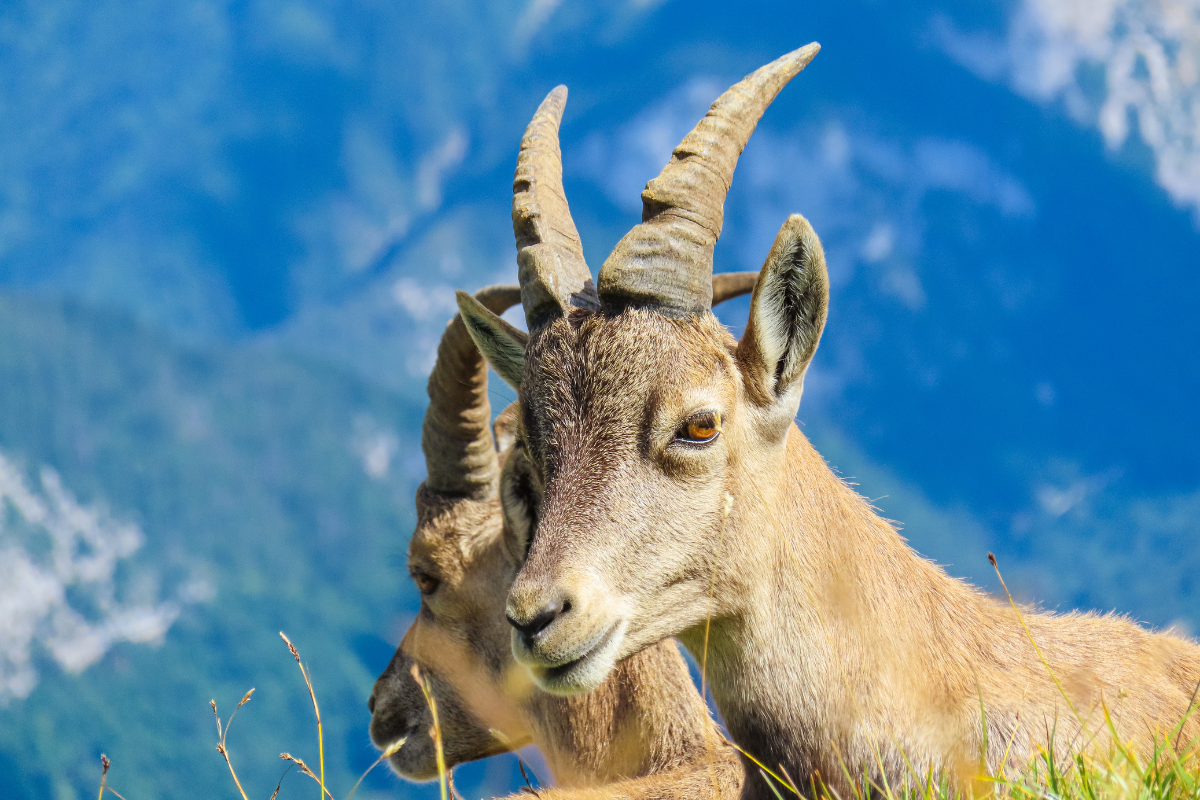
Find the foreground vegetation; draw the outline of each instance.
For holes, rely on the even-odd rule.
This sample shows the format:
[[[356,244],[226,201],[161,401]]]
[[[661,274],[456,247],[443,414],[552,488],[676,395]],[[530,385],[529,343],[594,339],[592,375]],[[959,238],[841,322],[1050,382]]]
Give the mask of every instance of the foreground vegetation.
[[[1160,738],[1152,754],[1144,757],[1116,739],[1104,757],[1078,751],[1066,759],[1057,759],[1051,750],[1041,749],[1024,769],[989,774],[985,769],[962,769],[958,787],[914,773],[913,780],[903,787],[880,785],[866,777],[848,781],[854,785],[854,795],[846,797],[819,783],[799,786],[785,772],[773,770],[742,750],[779,799],[802,797],[830,800],[955,800],[962,798],[1004,798],[1008,800],[1200,800],[1200,740],[1182,741],[1179,737],[1184,722]],[[317,768],[286,751],[279,756],[287,764],[269,799],[275,800],[292,769],[316,783],[320,800],[352,800],[367,775],[403,745],[404,739],[394,743],[363,773],[344,796],[336,796],[325,783],[324,731],[319,705],[308,669],[294,644],[281,632],[282,638],[300,669],[315,716],[317,732]],[[210,702],[217,726],[217,751],[225,761],[238,796],[250,800],[231,759],[227,739],[235,714],[250,701],[255,689],[249,689],[223,724],[215,701]],[[431,692],[424,692],[433,712],[434,727],[428,734],[434,737],[439,760],[439,786],[442,800],[461,797],[454,789],[452,774],[443,767],[436,704]],[[107,783],[110,760],[102,754],[99,800],[109,793],[121,800],[127,799]],[[522,762],[521,771],[527,782],[527,791],[537,797],[538,790],[529,779],[530,772]],[[1188,714],[1196,713],[1196,695]]]

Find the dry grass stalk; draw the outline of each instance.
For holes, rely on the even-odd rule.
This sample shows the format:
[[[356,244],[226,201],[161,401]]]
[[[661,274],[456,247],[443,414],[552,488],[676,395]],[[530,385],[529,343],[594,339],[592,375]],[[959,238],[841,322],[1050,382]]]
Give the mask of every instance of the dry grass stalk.
[[[106,779],[107,773],[111,765],[111,762],[105,753],[101,753],[102,774],[98,799],[99,800],[103,800],[103,796],[106,788]]]
[[[281,789],[282,781],[286,775],[293,765],[289,763],[289,765],[280,778],[271,796],[270,800],[276,800]]]
[[[1009,602],[1041,663],[1043,664],[1069,709],[1079,722],[1082,731],[1087,732],[1087,725],[1051,667],[1036,642],[1028,626],[1024,617],[1012,596],[1001,574],[996,557],[992,552],[988,552],[987,556],[990,563],[993,567]]]
[[[420,688],[430,709],[433,723],[430,735],[434,741],[437,766],[441,796],[441,800],[448,800],[449,793],[448,776],[445,764],[443,745],[435,698],[424,679],[421,677],[418,665],[414,662],[411,672],[414,680]]]
[[[335,800],[333,796],[324,786],[317,774],[313,772],[301,758],[294,756],[287,752],[279,754],[282,760],[291,762],[300,768],[301,773],[308,776],[321,785],[322,799]]]
[[[255,690],[251,688],[241,699],[230,716],[229,720],[222,726],[215,700],[210,700],[210,705],[214,714],[218,733],[218,742],[216,746],[217,751],[223,756],[243,800],[249,800],[233,767],[227,750],[226,741],[229,728],[238,710],[249,701]]]
[[[349,793],[346,795],[345,800],[350,800],[356,792],[367,775],[376,767],[385,760],[397,752],[405,743],[408,737],[401,737],[386,748],[376,760],[358,779]]]
[[[112,763],[105,753],[101,753],[102,774],[98,796],[98,800],[103,800],[103,796],[106,791],[114,795],[121,800],[126,800],[121,794],[107,785],[107,773]]]
[[[323,728],[318,704],[308,671],[302,662],[297,649],[286,635],[281,630],[279,634],[288,647],[290,652],[300,668],[307,687],[317,720],[320,776],[319,780],[322,800],[328,793],[325,786],[324,751],[323,746]]]
[[[280,758],[291,763],[281,776],[269,800],[276,800],[287,772],[294,766],[298,767],[303,775],[307,775],[320,785],[322,800],[336,800],[324,784],[323,728],[314,689],[307,669],[302,663],[297,649],[284,633],[279,632],[301,670],[317,717],[320,760],[320,773],[315,772],[301,759],[286,752],[280,754]],[[229,729],[238,710],[250,700],[256,689],[251,688],[241,699],[228,721],[222,724],[215,700],[210,701],[217,727],[219,740],[216,749],[224,758],[242,799],[249,799],[231,762],[226,742]],[[354,795],[367,775],[377,766],[400,749],[406,740],[400,739],[390,745],[370,767],[360,776],[347,796],[348,800]],[[104,774],[102,776],[100,800],[102,800],[105,789],[123,800],[124,798],[105,784]],[[106,756],[101,756],[105,776],[110,765]],[[444,786],[448,785],[448,776],[443,774]],[[438,742],[440,756],[440,728]]]

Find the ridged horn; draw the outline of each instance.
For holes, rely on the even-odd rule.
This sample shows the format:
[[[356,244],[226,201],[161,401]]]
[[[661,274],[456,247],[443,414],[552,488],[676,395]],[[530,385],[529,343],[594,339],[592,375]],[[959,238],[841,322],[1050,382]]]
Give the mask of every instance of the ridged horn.
[[[668,315],[684,316],[712,309],[712,254],[723,225],[723,206],[738,159],[760,118],[781,89],[812,60],[821,47],[815,42],[790,53],[748,75],[720,96],[712,105],[707,114],[679,144],[659,176],[650,181],[643,192],[643,221],[624,236],[602,266],[599,275],[599,296],[605,309],[618,310],[627,306],[648,306]]]
[[[518,253],[519,280],[526,319],[531,329],[547,319],[564,314],[572,306],[599,308],[599,303],[590,272],[584,259],[580,237],[571,217],[562,182],[562,166],[558,132],[567,97],[567,87],[560,85],[549,93],[538,108],[522,139],[513,185],[512,218]]]
[[[471,338],[460,316],[456,315],[444,331],[427,387],[430,402],[423,421],[422,443],[427,469],[426,488],[439,493],[482,500],[494,496],[498,491],[499,465],[491,430],[491,411],[487,391],[487,364]],[[492,286],[481,290],[474,295],[488,309],[498,314],[521,302],[521,289],[515,286]]]
[[[740,271],[716,274],[712,275],[712,305],[715,306],[731,299],[751,293],[755,287],[761,271]]]

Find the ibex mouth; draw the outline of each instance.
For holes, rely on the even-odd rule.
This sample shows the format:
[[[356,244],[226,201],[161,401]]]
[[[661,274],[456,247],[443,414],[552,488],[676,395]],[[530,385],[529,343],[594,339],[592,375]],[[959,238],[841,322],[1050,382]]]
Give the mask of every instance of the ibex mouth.
[[[414,752],[419,752],[422,748],[412,746],[420,739],[417,735],[420,725],[415,723],[407,727],[402,734],[395,737],[385,748],[376,740],[375,745],[384,751],[380,755],[380,761],[386,761],[391,768],[399,774],[410,779],[428,779],[424,776],[431,768],[436,769],[432,756],[426,757],[422,754],[414,756]]]
[[[556,694],[568,695],[587,692],[597,687],[606,677],[614,664],[626,627],[625,620],[619,620],[584,646],[582,654],[566,662],[552,666],[528,665],[535,682],[545,691]]]
[[[386,707],[379,707],[373,715],[369,731],[370,740],[377,748],[385,753],[384,757],[388,758],[400,749],[402,745],[421,725],[417,722],[408,722],[405,717],[394,713],[384,713],[390,710]]]

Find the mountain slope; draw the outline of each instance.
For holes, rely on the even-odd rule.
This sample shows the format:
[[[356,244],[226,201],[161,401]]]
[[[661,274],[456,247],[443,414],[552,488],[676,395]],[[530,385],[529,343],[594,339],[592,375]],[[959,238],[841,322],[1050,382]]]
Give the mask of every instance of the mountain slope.
[[[33,655],[40,681],[26,699],[5,702],[0,730],[0,796],[7,798],[62,796],[94,791],[101,750],[114,760],[113,782],[128,797],[223,796],[231,786],[223,764],[211,748],[215,732],[207,700],[215,696],[227,714],[246,689],[257,686],[254,701],[240,713],[230,743],[245,781],[268,794],[282,769],[276,758],[283,749],[314,761],[315,735],[301,677],[275,632],[287,630],[312,668],[323,705],[330,778],[344,784],[372,753],[366,738],[366,696],[392,648],[378,637],[402,628],[400,609],[414,605],[403,568],[418,450],[409,437],[422,410],[329,366],[264,350],[183,348],[125,315],[72,302],[0,295],[0,449],[36,489],[36,467],[51,464],[83,506],[107,508],[112,517],[142,529],[145,544],[114,575],[117,601],[149,592],[177,603],[182,611],[159,647],[118,643],[95,665],[78,675],[66,673],[40,648]],[[0,542],[14,535],[12,506]]]

